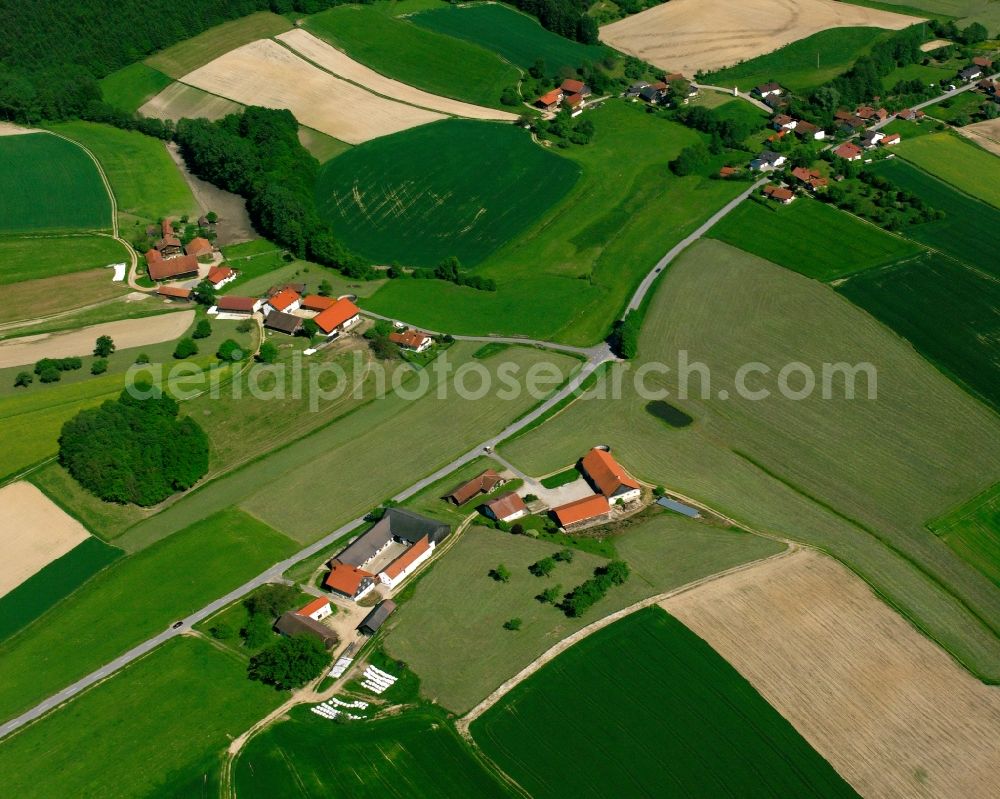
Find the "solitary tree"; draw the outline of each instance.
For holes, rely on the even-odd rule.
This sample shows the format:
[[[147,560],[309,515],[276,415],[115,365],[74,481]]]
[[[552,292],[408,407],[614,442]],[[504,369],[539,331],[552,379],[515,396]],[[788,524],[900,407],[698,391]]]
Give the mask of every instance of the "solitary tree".
[[[102,335],[96,339],[93,354],[100,358],[107,358],[115,351],[116,346],[112,338],[107,335]]]

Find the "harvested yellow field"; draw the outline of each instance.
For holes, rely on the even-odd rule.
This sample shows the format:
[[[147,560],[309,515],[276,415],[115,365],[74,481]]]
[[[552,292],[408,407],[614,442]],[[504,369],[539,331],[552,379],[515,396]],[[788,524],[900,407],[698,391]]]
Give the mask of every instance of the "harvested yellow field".
[[[726,576],[660,603],[721,654],[867,799],[927,797],[969,799],[994,797],[1000,765],[1000,689],[978,682],[875,595],[866,583],[835,561],[813,551],[805,550]]]
[[[441,114],[383,98],[330,74],[300,58],[283,46],[271,40],[258,40],[231,51],[185,76],[182,82],[244,104],[287,109],[303,124],[346,142],[355,144],[444,118]]]
[[[211,120],[217,120],[229,114],[239,112],[243,106],[228,99],[211,94],[194,87],[175,81],[139,108],[139,113],[147,117],[162,119],[178,120],[182,118],[205,118]]]
[[[967,125],[956,129],[959,133],[993,154],[1000,156],[1000,118]]]
[[[823,30],[835,27],[869,26],[897,30],[919,22],[917,18],[829,0],[672,0],[601,28],[600,37],[602,41],[665,70],[682,72],[692,77],[697,70],[713,70],[756,57]]]
[[[105,334],[113,339],[118,350],[148,345],[179,338],[194,321],[195,310],[185,310],[142,318],[130,319],[93,325],[69,332],[23,336],[0,342],[0,369],[34,363],[43,358],[57,358],[89,355],[93,351],[96,339]]]
[[[351,58],[346,54],[302,29],[294,29],[276,37],[305,58],[331,73],[386,97],[413,105],[451,115],[482,120],[517,121],[517,114],[491,109],[429,93],[384,76]]]
[[[89,533],[81,524],[63,511],[31,483],[19,481],[0,488],[0,551],[4,552],[0,564],[0,596],[4,595],[52,561],[67,553],[88,537]]]

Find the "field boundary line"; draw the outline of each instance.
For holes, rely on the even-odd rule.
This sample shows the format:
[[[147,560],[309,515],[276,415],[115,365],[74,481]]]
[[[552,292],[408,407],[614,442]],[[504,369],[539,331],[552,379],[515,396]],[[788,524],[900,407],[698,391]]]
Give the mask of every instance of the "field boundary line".
[[[787,557],[805,548],[796,543],[785,540],[786,548],[775,554],[743,563],[697,579],[676,588],[646,598],[595,621],[563,639],[548,649],[527,666],[503,683],[470,711],[456,721],[456,727],[463,736],[472,741],[469,726],[516,687],[564,651],[601,629],[636,612],[729,575],[741,572],[766,562]]]

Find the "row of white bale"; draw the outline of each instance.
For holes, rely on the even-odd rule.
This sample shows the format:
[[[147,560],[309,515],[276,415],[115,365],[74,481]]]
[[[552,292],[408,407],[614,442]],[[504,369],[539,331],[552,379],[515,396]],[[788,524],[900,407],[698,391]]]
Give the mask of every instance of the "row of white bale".
[[[363,677],[362,686],[376,694],[381,694],[389,688],[396,682],[397,678],[371,665],[366,668]]]

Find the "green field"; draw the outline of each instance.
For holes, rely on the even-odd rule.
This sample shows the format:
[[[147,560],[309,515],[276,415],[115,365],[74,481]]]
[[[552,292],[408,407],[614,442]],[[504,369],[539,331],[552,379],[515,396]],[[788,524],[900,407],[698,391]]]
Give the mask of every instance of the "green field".
[[[917,255],[924,250],[918,245],[887,233],[831,206],[809,198],[801,197],[787,207],[759,202],[745,202],[712,229],[710,236],[810,277],[827,281]]]
[[[94,163],[81,148],[72,143],[51,135],[38,133],[0,137],[0,194],[4,199],[4,212],[0,221],[0,233],[57,229],[109,229],[111,225],[110,214],[110,201]],[[59,164],[59,169],[53,169],[52,164]]]
[[[519,71],[492,52],[469,42],[419,27],[408,20],[392,16],[393,3],[379,3],[374,5],[341,6],[307,18],[304,26],[306,30],[332,43],[355,59],[380,73],[433,93],[487,106],[498,106],[503,88],[517,84],[520,77]]]
[[[165,49],[145,59],[145,64],[173,78],[179,78],[236,48],[261,38],[269,38],[292,28],[288,19],[270,12],[260,12],[218,25],[193,37]]]
[[[526,132],[512,126],[456,119],[419,127],[365,143],[327,163],[317,181],[317,199],[321,213],[328,219],[339,239],[351,249],[382,264],[394,261],[414,266],[433,266],[446,257],[455,256],[466,266],[478,264],[559,202],[579,179],[580,169],[570,161],[555,156],[534,143]]]
[[[997,484],[947,515],[931,523],[930,527],[938,535],[958,554],[977,568],[1000,587],[1000,484]]]
[[[72,593],[94,575],[121,555],[121,551],[93,537],[88,537],[69,552],[51,562],[0,598],[0,641],[4,640],[29,624],[58,602]]]
[[[52,125],[53,130],[83,144],[94,153],[104,169],[116,198],[119,212],[130,214],[152,221],[168,216],[196,213],[197,207],[194,198],[180,171],[168,154],[162,141],[134,131],[127,131],[101,124],[79,121]]]
[[[1000,679],[1000,641],[994,628],[1000,613],[1000,591],[942,545],[924,524],[995,483],[1000,472],[1000,425],[995,414],[951,382],[894,333],[825,286],[710,239],[693,245],[667,272],[652,299],[640,338],[640,360],[667,364],[673,371],[646,379],[649,390],[668,389],[668,401],[696,420],[684,428],[671,428],[645,410],[656,394],[639,393],[626,374],[621,400],[577,402],[540,427],[500,448],[501,453],[528,474],[544,474],[566,466],[596,441],[608,444],[636,477],[677,491],[756,528],[817,545],[845,562],[901,612],[978,674]],[[818,388],[805,400],[780,395],[777,373],[794,361],[812,368]],[[855,399],[848,399],[844,377],[833,374],[824,399],[822,364],[872,364],[877,374],[877,400],[868,400],[870,383],[863,370],[857,375]],[[771,372],[747,376],[747,389],[771,391],[766,399],[743,398],[736,383],[737,369],[752,362],[765,364]],[[707,398],[700,368],[691,374],[684,400],[679,378],[684,351],[688,363],[704,363],[711,372]],[[789,388],[799,390],[803,380],[789,377]]]
[[[584,45],[546,30],[534,18],[503,5],[495,4],[472,4],[434,9],[414,14],[411,18],[414,23],[433,31],[469,41],[495,52],[517,66],[528,69],[540,58],[545,62],[546,74],[557,74],[564,68],[575,68],[600,59],[608,53],[608,49],[600,45]]]
[[[940,133],[905,141],[898,146],[899,155],[962,191],[1000,209],[1000,158],[951,133]]]
[[[821,31],[771,52],[729,67],[715,71],[705,76],[704,83],[727,87],[737,86],[743,91],[748,91],[755,86],[774,80],[792,91],[803,92],[824,84],[845,71],[861,56],[869,52],[874,44],[888,35],[886,30],[873,27],[839,27]]]
[[[337,724],[312,714],[305,706],[291,711],[290,718],[273,725],[249,741],[234,767],[234,792],[240,797],[272,797],[288,795],[293,784],[296,797],[348,796],[354,799],[398,798],[455,799],[503,797],[511,795],[480,761],[439,711],[409,707],[398,716],[352,724]]]
[[[246,679],[244,662],[219,651],[206,641],[175,639],[53,713],[0,743],[0,767],[3,771],[5,789],[18,796],[92,796],[143,797],[153,795],[196,797],[209,795],[206,783],[216,777],[219,756],[230,740],[276,707],[284,699],[281,693]]]
[[[926,257],[856,276],[837,288],[844,295],[911,342],[918,351],[994,408],[1000,411],[1000,363],[997,356],[997,343],[1000,339],[1000,287],[996,278],[946,257],[931,253]]]
[[[549,578],[537,578],[528,572],[529,565],[561,548],[552,543],[478,527],[468,529],[442,560],[417,585],[412,596],[395,614],[385,643],[389,654],[406,662],[421,678],[422,694],[453,711],[465,712],[554,644],[593,621],[640,600],[744,562],[774,554],[783,548],[780,543],[741,533],[724,531],[662,512],[613,539],[618,555],[629,563],[634,573],[625,585],[615,588],[580,619],[570,619],[552,605],[542,604],[535,598],[543,589],[559,584],[566,592],[592,575],[594,568],[607,561],[578,550],[571,564],[560,564]],[[508,584],[495,582],[487,572],[503,562],[513,574]],[[502,629],[503,622],[514,616],[523,619],[523,627],[512,635]],[[471,590],[478,599],[474,604],[462,602]],[[464,608],[459,615],[447,611],[459,604]],[[476,658],[469,660],[469,652],[475,650]]]
[[[955,258],[972,267],[987,271],[995,277],[1000,277],[1000,263],[995,242],[984,231],[1000,229],[1000,210],[990,206],[956,190],[950,185],[899,158],[876,163],[871,167],[877,174],[887,177],[899,187],[917,194],[928,206],[946,213],[942,220],[905,227],[903,234]],[[934,139],[934,135],[922,137],[919,141]],[[995,156],[986,156],[999,161]]]
[[[597,129],[593,144],[563,151],[583,168],[583,175],[566,197],[526,231],[476,269],[478,274],[497,280],[497,292],[482,292],[437,281],[390,281],[365,304],[374,311],[438,330],[469,334],[496,333],[531,336],[575,344],[591,344],[604,338],[640,279],[665,252],[746,187],[744,183],[674,176],[666,165],[684,147],[698,140],[698,134],[681,125],[649,115],[633,104],[610,103],[586,113]]]
[[[638,612],[599,631],[571,647],[515,689],[470,726],[474,737],[486,754],[532,796],[573,798],[619,795],[648,796],[853,797],[858,795],[808,743],[740,674],[702,640],[659,607]]]
[[[88,236],[81,235],[37,238],[0,237],[0,285],[4,285],[66,274],[128,261],[127,252],[121,244],[108,236]],[[107,281],[111,282],[112,271],[107,271]]]
[[[230,510],[204,519],[148,550],[121,560],[107,568],[20,633],[0,644],[0,718],[6,719],[31,706],[209,602],[294,552],[294,543],[262,523],[239,511]]]
[[[100,81],[101,90],[104,101],[118,109],[130,113],[137,111],[144,103],[165,88],[172,82],[171,78],[141,62],[137,62],[110,74]]]

